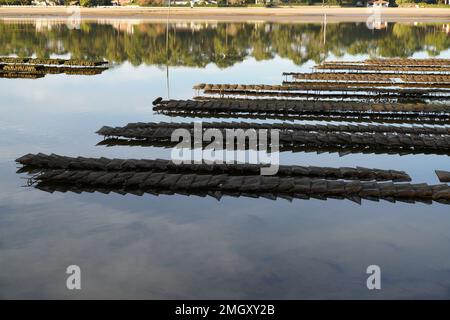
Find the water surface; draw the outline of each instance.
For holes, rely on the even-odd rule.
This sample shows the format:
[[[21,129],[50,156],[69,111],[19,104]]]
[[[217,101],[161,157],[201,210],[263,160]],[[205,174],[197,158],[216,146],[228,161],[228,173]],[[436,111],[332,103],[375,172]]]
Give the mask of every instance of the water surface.
[[[283,71],[305,72],[320,61],[340,59],[352,60],[370,57],[427,57],[450,58],[450,41],[447,24],[388,24],[371,31],[363,24],[344,23],[340,24],[182,23],[168,25],[135,23],[124,20],[100,23],[87,22],[74,29],[63,23],[41,20],[37,21],[0,23],[0,55],[101,59],[110,60],[112,67],[100,75],[92,76],[49,75],[38,80],[0,79],[0,298],[184,298],[271,299],[327,298],[450,298],[450,212],[448,206],[436,203],[430,205],[363,201],[361,205],[345,200],[277,200],[238,198],[215,199],[183,196],[143,196],[91,193],[47,193],[25,186],[24,176],[16,174],[14,159],[27,153],[56,153],[61,155],[130,158],[168,158],[171,150],[155,148],[95,146],[102,139],[94,132],[104,125],[118,126],[141,121],[192,121],[186,118],[169,118],[153,113],[151,102],[158,96],[185,99],[194,96],[192,86],[200,82],[281,84]],[[434,169],[450,170],[448,156],[422,155],[346,155],[285,152],[281,154],[281,163],[326,166],[359,166],[408,171],[414,182],[438,183]],[[382,291],[369,291],[366,287],[366,267],[373,263],[382,268]],[[66,267],[73,263],[82,268],[82,291],[66,290]]]

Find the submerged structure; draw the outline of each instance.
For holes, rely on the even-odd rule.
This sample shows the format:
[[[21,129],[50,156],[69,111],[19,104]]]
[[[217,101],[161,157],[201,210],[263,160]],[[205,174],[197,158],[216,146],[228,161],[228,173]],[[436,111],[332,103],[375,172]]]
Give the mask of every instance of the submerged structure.
[[[220,118],[242,118],[265,119],[296,120],[348,121],[355,122],[370,122],[434,124],[450,124],[450,108],[445,104],[440,103],[430,104],[417,103],[371,102],[316,101],[276,99],[256,99],[234,98],[229,99],[213,98],[197,98],[193,100],[165,100],[158,98],[153,102],[155,111],[161,114],[172,116],[207,118],[215,117]]]
[[[260,143],[257,139],[256,130],[277,130],[279,134],[278,144],[274,145],[273,141],[269,142],[271,146],[283,151],[313,151],[336,150],[349,152],[382,153],[398,153],[402,154],[415,153],[450,154],[450,133],[448,128],[432,127],[416,127],[353,125],[309,125],[284,123],[280,124],[238,123],[214,123],[203,122],[199,128],[195,123],[131,123],[123,127],[104,127],[96,132],[106,138],[101,144],[114,145],[139,145],[173,147],[180,143],[178,139],[174,141],[173,137],[176,129],[186,129],[191,136],[191,146],[195,141],[195,130],[201,130],[199,134],[204,134],[208,130],[213,129],[221,135],[215,140],[224,148],[234,150],[235,145],[226,140],[228,135],[239,129],[246,130],[246,147],[254,149],[260,149]],[[267,147],[264,143],[263,149]]]
[[[323,199],[331,198],[340,199],[347,199],[360,203],[362,199],[377,201],[381,199],[393,202],[400,201],[411,203],[418,201],[428,203],[435,201],[446,204],[450,203],[450,186],[445,184],[437,185],[385,182],[364,182],[359,180],[384,180],[403,181],[411,179],[403,172],[361,168],[324,168],[316,167],[282,166],[276,176],[261,176],[259,172],[260,166],[245,164],[228,165],[224,164],[207,165],[185,164],[175,165],[169,161],[159,160],[145,160],[93,158],[73,158],[41,154],[35,155],[29,154],[15,160],[24,166],[19,172],[28,171],[34,173],[28,184],[45,191],[104,192],[130,193],[141,195],[145,193],[160,194],[208,195],[220,199],[223,195],[235,196],[262,197],[273,199],[279,197],[291,200],[295,198],[306,199],[312,198]]]
[[[12,78],[35,79],[42,78],[49,74],[85,75],[97,75],[108,69],[108,61],[95,61],[75,59],[61,59],[29,58],[7,57],[0,57],[0,78]]]
[[[300,152],[337,152],[342,156],[350,153],[425,154],[450,155],[450,101],[450,59],[372,59],[358,62],[328,62],[316,67],[313,73],[283,73],[291,79],[275,85],[203,84],[195,86],[196,96],[190,100],[167,100],[156,98],[153,110],[162,115],[195,118],[237,118],[317,121],[312,123],[202,122],[186,122],[132,123],[117,127],[104,126],[96,132],[105,138],[98,145],[107,145],[173,147],[178,145],[181,137],[175,134],[178,129],[183,129],[189,139],[189,148],[199,147],[195,142],[198,135],[202,137],[209,130],[220,150],[234,149],[240,138],[235,135],[231,141],[226,138],[239,130],[243,135],[245,149]],[[410,183],[410,176],[402,171],[360,168],[338,168],[307,166],[280,166],[275,176],[261,176],[262,165],[249,164],[189,163],[176,164],[168,160],[152,160],[69,157],[55,155],[29,154],[16,160],[23,167],[18,171],[30,174],[29,184],[48,192],[61,191],[145,194],[170,194],[210,196],[220,199],[223,195],[236,196],[295,199],[349,199],[361,204],[361,199],[430,203],[434,201],[446,204],[450,203],[450,186],[446,184],[434,185],[423,183]],[[46,63],[46,67],[30,65],[28,60],[15,63],[29,64],[3,71],[21,73],[71,69],[69,62],[53,61],[33,61],[37,63]],[[269,134],[264,144],[258,138],[257,131],[276,132],[276,140]],[[447,171],[435,170],[440,182],[450,182],[450,175]],[[96,71],[102,65],[85,65],[79,69]],[[201,139],[200,146],[208,144]]]
[[[160,97],[154,101],[154,110],[158,113],[169,116],[208,118],[234,118],[297,120],[363,122],[430,124],[450,124],[450,59],[374,59],[359,62],[328,62],[316,67],[312,73],[285,72],[286,80],[280,84],[210,84],[204,83],[193,86],[196,94],[192,100],[164,100]],[[430,72],[437,68],[440,72]]]
[[[317,85],[308,83],[302,83],[288,82],[290,83],[279,85],[264,85],[260,84],[252,85],[228,84],[201,84],[194,86],[194,90],[203,90],[204,94],[208,94],[217,95],[223,97],[227,96],[256,97],[283,97],[309,99],[320,99],[318,98],[341,100],[358,100],[356,99],[375,101],[385,99],[395,99],[403,101],[410,101],[419,99],[438,100],[450,100],[450,91],[448,88],[432,87],[423,88],[420,86],[417,88],[399,88],[399,86],[393,87],[386,87],[373,85],[369,86],[351,85],[344,83],[326,83]]]

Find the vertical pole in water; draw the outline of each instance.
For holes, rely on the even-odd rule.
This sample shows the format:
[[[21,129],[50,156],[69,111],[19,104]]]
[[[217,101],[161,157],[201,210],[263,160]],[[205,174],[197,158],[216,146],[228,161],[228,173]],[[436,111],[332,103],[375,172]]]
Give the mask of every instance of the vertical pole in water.
[[[169,76],[169,20],[171,4],[171,0],[168,1],[169,4],[167,17],[166,30],[166,54],[167,58],[166,65],[166,77],[167,95],[167,99],[170,100],[170,95]]]

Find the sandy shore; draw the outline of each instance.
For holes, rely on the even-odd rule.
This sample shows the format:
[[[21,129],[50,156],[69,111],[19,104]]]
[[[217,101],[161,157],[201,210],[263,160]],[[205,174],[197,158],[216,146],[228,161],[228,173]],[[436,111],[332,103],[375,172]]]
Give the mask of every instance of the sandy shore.
[[[170,8],[170,19],[176,20],[203,21],[213,20],[218,21],[263,21],[286,22],[314,22],[323,21],[325,13],[329,22],[342,22],[346,21],[365,22],[369,16],[373,15],[373,9],[365,8],[314,7],[295,7],[261,8],[178,8]],[[90,20],[105,19],[128,19],[151,20],[166,20],[168,16],[168,8],[109,7],[105,8],[52,7],[0,7],[0,19],[9,20],[18,20],[42,18],[55,19],[65,19],[71,16],[78,9],[82,19]],[[435,8],[382,8],[381,13],[382,21],[415,22],[450,22],[450,9]]]

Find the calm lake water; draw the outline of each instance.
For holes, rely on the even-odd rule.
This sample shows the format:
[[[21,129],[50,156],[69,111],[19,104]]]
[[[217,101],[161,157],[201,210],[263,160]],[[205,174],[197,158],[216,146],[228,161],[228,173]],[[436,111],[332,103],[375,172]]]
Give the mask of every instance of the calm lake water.
[[[119,126],[132,122],[169,121],[192,121],[186,118],[170,118],[154,114],[151,103],[156,97],[191,98],[194,94],[192,86],[198,83],[281,83],[283,71],[309,72],[314,64],[327,60],[360,60],[369,57],[429,57],[450,58],[449,24],[383,24],[370,31],[365,24],[271,24],[179,23],[170,25],[168,37],[166,24],[135,23],[125,20],[97,23],[83,23],[75,28],[49,20],[0,23],[0,55],[101,59],[111,61],[112,67],[98,76],[49,75],[38,80],[0,79],[0,298],[143,298],[156,299],[175,298],[278,299],[317,298],[450,298],[450,206],[435,203],[431,205],[364,201],[361,205],[345,200],[275,200],[225,197],[221,201],[201,197],[103,194],[47,193],[25,186],[24,175],[17,174],[15,159],[27,153],[54,153],[63,155],[128,158],[170,158],[170,149],[95,146],[102,139],[94,132],[104,125]],[[449,156],[421,155],[348,155],[283,152],[280,156],[281,163],[324,166],[352,166],[404,170],[417,182],[438,183],[434,169],[450,170]],[[382,272],[382,290],[369,291],[366,287],[366,267],[373,264],[380,265]],[[66,268],[74,263],[82,269],[82,291],[66,290]]]

